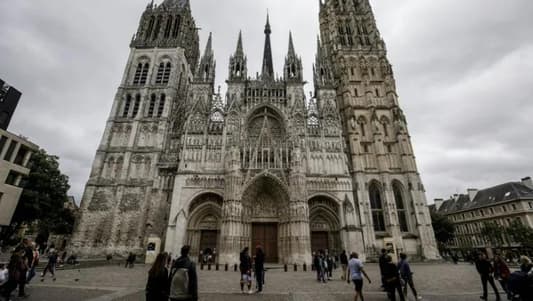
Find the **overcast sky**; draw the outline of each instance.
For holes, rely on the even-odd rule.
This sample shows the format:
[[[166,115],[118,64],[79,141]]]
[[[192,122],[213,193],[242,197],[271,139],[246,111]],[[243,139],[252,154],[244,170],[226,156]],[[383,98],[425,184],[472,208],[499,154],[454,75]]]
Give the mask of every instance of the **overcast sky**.
[[[533,1],[529,0],[371,0],[381,34],[385,39],[397,82],[401,105],[407,116],[419,167],[430,200],[437,197],[446,197],[470,187],[481,188],[533,175],[533,24]],[[117,89],[121,79],[129,51],[129,43],[148,0],[2,0],[0,6],[0,77],[24,93],[9,130],[26,136],[50,153],[60,156],[61,170],[70,177],[71,193],[79,201]],[[228,59],[235,49],[238,31],[242,29],[244,46],[249,62],[249,75],[260,71],[263,45],[263,33],[266,11],[270,10],[275,69],[280,74],[287,49],[289,29],[293,34],[296,51],[302,56],[307,81],[312,83],[312,73],[318,28],[318,0],[191,0],[193,13],[201,33],[201,48],[203,52],[208,32],[213,32],[213,42],[217,63],[217,83],[222,86],[227,76]]]

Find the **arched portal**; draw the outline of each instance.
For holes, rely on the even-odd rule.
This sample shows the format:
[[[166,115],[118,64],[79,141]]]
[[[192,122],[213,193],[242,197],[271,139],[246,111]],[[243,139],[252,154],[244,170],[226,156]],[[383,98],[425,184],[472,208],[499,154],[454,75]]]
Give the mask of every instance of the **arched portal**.
[[[311,238],[311,248],[313,253],[322,250],[328,250],[333,254],[338,254],[343,248],[340,233],[340,222],[339,218],[340,214],[340,207],[336,201],[326,196],[315,196],[309,200],[309,211]]]
[[[222,213],[222,206],[223,200],[221,196],[211,193],[206,193],[198,196],[192,201],[189,207],[189,219],[187,229],[187,244],[191,246],[190,254],[193,256],[200,255],[201,252],[204,255],[202,259],[209,261],[215,262],[218,248]]]
[[[283,239],[287,234],[288,210],[289,196],[286,188],[283,183],[273,175],[262,175],[253,180],[245,189],[242,197],[243,211],[243,218],[244,234],[248,233],[250,238],[249,246],[254,247],[260,244],[263,248],[267,262],[279,262],[281,258],[286,255],[283,249]]]

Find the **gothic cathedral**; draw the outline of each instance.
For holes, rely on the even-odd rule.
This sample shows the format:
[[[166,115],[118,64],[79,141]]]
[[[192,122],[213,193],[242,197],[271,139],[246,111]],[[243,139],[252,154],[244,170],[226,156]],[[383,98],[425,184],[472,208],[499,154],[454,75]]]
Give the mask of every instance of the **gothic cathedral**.
[[[320,0],[320,35],[314,67],[314,94],[307,99],[304,90],[303,65],[290,35],[282,77],[275,76],[270,39],[271,29],[267,18],[262,68],[254,77],[249,75],[242,36],[239,32],[235,53],[231,55],[225,96],[215,89],[215,58],[211,34],[201,58],[198,33],[188,0],[165,0],[159,5],[149,4],[142,16],[138,30],[131,43],[131,52],[82,200],[82,211],[71,245],[73,251],[83,256],[124,255],[131,251],[144,253],[149,240],[155,238],[161,240],[164,250],[177,255],[182,245],[189,244],[193,255],[216,250],[218,263],[238,263],[240,249],[262,245],[270,263],[311,263],[311,253],[320,249],[357,251],[368,259],[375,258],[381,248],[391,247],[417,258],[433,259],[437,257],[436,244],[426,203],[425,191],[417,169],[404,114],[399,106],[393,73],[368,0]]]

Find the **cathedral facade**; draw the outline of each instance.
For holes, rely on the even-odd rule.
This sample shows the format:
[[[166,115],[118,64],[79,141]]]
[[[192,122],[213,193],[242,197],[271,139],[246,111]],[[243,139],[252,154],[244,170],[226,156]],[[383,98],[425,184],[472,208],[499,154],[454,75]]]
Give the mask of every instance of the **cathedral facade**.
[[[242,35],[238,35],[236,50],[230,57],[225,95],[215,88],[215,56],[210,35],[204,52],[200,58],[198,33],[188,0],[166,0],[160,5],[149,4],[142,17],[138,30],[131,43],[131,53],[82,199],[81,216],[77,223],[71,249],[83,256],[122,255],[131,251],[144,252],[150,238],[160,239],[166,251],[176,255],[183,244],[191,244],[193,254],[216,251],[218,263],[238,263],[240,249],[262,245],[270,263],[310,263],[312,252],[322,249],[356,251],[368,258],[376,257],[382,247],[391,247],[419,258],[435,259],[437,252],[423,185],[418,172],[405,117],[399,105],[393,73],[368,0],[320,0],[320,35],[314,67],[314,94],[307,98],[304,91],[303,65],[290,35],[282,77],[275,76],[270,39],[271,29],[267,16],[262,70],[252,77],[248,71]]]

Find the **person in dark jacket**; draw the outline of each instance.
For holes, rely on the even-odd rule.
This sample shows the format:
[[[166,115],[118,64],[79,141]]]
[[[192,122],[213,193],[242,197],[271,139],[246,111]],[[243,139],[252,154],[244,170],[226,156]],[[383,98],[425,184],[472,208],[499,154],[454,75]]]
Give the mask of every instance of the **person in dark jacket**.
[[[489,260],[488,261],[486,253],[481,252],[478,257],[478,259],[475,263],[477,271],[480,275],[483,289],[483,294],[480,298],[483,300],[487,300],[488,293],[487,290],[487,281],[491,285],[496,295],[496,300],[500,300],[500,296],[497,288],[494,281],[492,274],[494,272],[493,267]]]
[[[167,253],[160,253],[157,257],[153,265],[148,273],[148,279],[146,287],[146,301],[167,301],[169,297],[170,286],[168,270],[166,266],[168,255]]]
[[[385,284],[385,288],[391,301],[396,301],[396,290],[400,297],[400,301],[405,301],[404,295],[402,291],[400,277],[397,266],[392,262],[392,258],[390,255],[386,255],[385,259],[387,263],[384,265],[383,278]]]
[[[345,250],[343,250],[340,256],[340,261],[342,269],[342,274],[341,279],[343,280],[347,280],[345,279],[347,270],[348,262],[348,258]]]
[[[262,246],[257,245],[256,248],[255,260],[254,265],[257,284],[257,291],[258,293],[262,292],[263,284],[264,273],[264,269],[265,255],[261,247]]]
[[[381,286],[384,290],[385,288],[384,273],[386,265],[387,265],[387,253],[386,249],[381,249],[381,254],[379,258],[379,265],[381,277],[381,280],[382,284]]]
[[[505,262],[499,254],[496,254],[494,260],[494,278],[500,282],[502,289],[506,292],[504,293],[508,294],[507,285],[507,283],[511,273],[509,268]]]
[[[241,273],[241,277],[240,282],[241,292],[244,293],[244,285],[246,282],[248,289],[248,293],[252,293],[251,287],[252,283],[252,263],[250,255],[248,254],[249,250],[248,246],[247,248],[244,248],[240,254],[240,263],[239,268]]]
[[[194,262],[192,262],[188,256],[190,251],[190,246],[187,245],[182,247],[181,251],[181,255],[175,262],[172,268],[171,277],[170,281],[173,281],[172,277],[174,276],[177,270],[182,269],[187,269],[188,281],[188,293],[192,296],[187,300],[173,298],[173,293],[171,285],[170,297],[170,301],[198,301],[198,279],[197,275],[196,266]]]
[[[403,292],[404,296],[407,296],[407,287],[408,285],[411,289],[416,300],[422,299],[418,294],[415,288],[413,280],[413,274],[410,268],[409,262],[407,260],[407,256],[405,253],[401,253],[400,256],[400,261],[398,264],[398,269],[400,273],[401,279],[402,279],[404,283]]]

